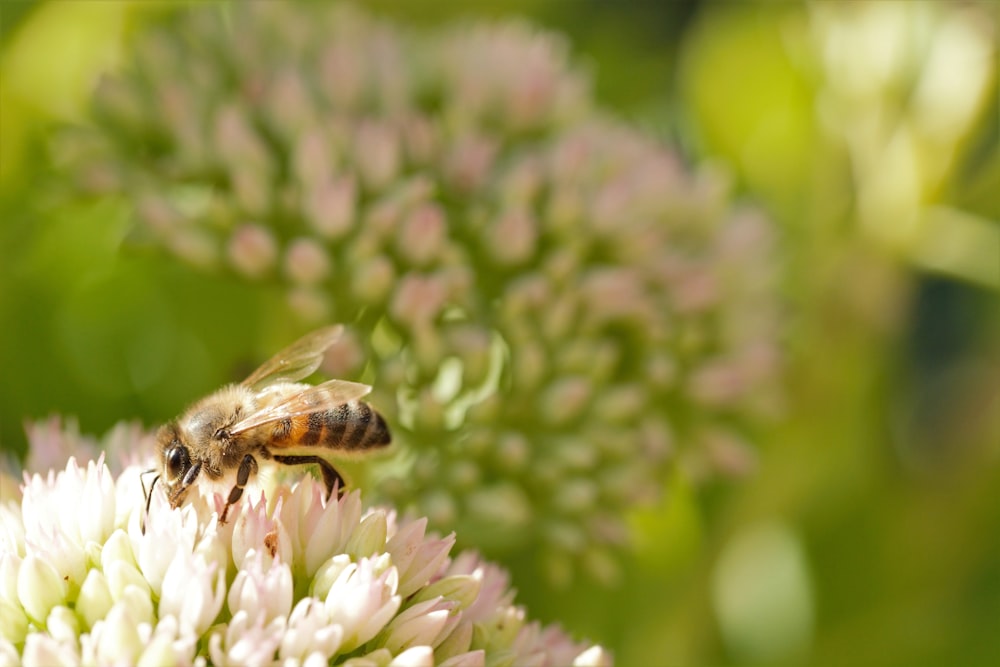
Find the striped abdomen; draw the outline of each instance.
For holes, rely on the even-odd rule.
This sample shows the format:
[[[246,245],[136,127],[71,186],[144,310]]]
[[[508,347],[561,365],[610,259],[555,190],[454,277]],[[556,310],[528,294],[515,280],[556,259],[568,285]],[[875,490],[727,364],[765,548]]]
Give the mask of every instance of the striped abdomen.
[[[317,446],[337,449],[359,451],[386,446],[390,443],[391,437],[388,427],[381,415],[364,402],[352,401],[331,408],[303,415],[281,419],[273,424],[270,444],[276,447]]]

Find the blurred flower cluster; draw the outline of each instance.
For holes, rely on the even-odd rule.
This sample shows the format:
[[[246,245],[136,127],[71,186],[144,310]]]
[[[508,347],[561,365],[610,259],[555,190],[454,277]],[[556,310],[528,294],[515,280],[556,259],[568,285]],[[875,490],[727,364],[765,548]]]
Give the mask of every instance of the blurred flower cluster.
[[[915,267],[996,288],[1000,287],[996,233],[996,133],[998,65],[996,2],[975,0],[960,3],[860,1],[769,7],[757,22],[749,18],[753,12],[710,11],[686,39],[678,73],[680,96],[694,122],[689,129],[703,151],[727,160],[757,197],[769,201],[781,224],[805,242],[789,241],[795,248],[792,289],[804,288],[809,300],[820,303],[810,279],[822,280],[823,296],[842,295],[846,302],[877,303],[875,310],[893,309],[892,286],[875,286],[873,272]],[[836,250],[852,253],[850,275],[831,277],[822,272]],[[858,261],[872,266],[861,279]]]
[[[427,519],[400,521],[392,510],[363,509],[358,490],[326,504],[322,485],[307,477],[292,487],[280,484],[254,502],[244,504],[228,524],[217,525],[221,496],[202,494],[178,511],[170,509],[162,494],[154,493],[148,517],[144,515],[139,465],[130,464],[116,476],[102,458],[82,465],[72,456],[63,470],[26,476],[18,498],[3,500],[0,511],[0,664],[261,665],[327,665],[332,660],[352,666],[608,665],[611,658],[602,648],[573,642],[557,628],[527,622],[523,609],[515,606],[506,573],[470,552],[449,556],[456,536],[438,538],[426,533]],[[64,444],[83,452],[92,444],[55,422],[31,427],[32,450],[53,453]],[[143,449],[146,436],[130,426],[116,427],[104,444],[132,452]]]
[[[657,496],[674,464],[695,477],[746,473],[755,460],[742,432],[748,420],[777,408],[778,324],[772,229],[760,214],[731,204],[726,178],[710,170],[692,173],[662,144],[600,110],[561,39],[521,23],[466,24],[428,34],[405,31],[348,7],[287,3],[244,3],[195,10],[139,40],[133,69],[104,80],[95,96],[94,126],[67,135],[60,150],[89,192],[126,196],[147,239],[196,267],[234,272],[248,280],[280,285],[303,323],[350,322],[355,334],[335,350],[326,371],[374,384],[373,400],[392,423],[401,454],[380,470],[376,492],[399,508],[411,508],[489,553],[534,548],[542,568],[554,582],[566,582],[579,569],[605,582],[618,576],[617,550],[628,542],[627,511]]]
[[[816,66],[818,118],[824,130],[841,141],[849,161],[857,200],[857,215],[864,234],[896,251],[928,260],[943,250],[931,247],[942,239],[936,226],[955,223],[956,215],[942,216],[940,209],[926,210],[938,202],[957,165],[996,84],[997,58],[995,27],[990,15],[996,8],[974,2],[953,6],[930,3],[868,3],[811,6],[808,16]],[[949,251],[969,250],[951,241]],[[995,262],[987,270],[995,281]]]

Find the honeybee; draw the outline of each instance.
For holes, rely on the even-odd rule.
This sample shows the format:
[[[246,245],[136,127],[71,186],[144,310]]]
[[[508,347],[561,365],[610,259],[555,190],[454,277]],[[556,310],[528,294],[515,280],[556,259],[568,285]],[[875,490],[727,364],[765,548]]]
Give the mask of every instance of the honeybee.
[[[206,478],[216,484],[232,483],[219,523],[225,523],[230,508],[240,500],[248,481],[257,474],[259,460],[288,465],[315,464],[320,468],[329,499],[335,488],[344,489],[344,479],[329,460],[385,448],[391,441],[389,428],[381,415],[360,399],[372,390],[368,385],[336,379],[315,385],[296,382],[316,371],[326,349],[341,337],[344,327],[336,325],[310,333],[276,354],[241,383],[226,386],[192,405],[180,417],[161,426],[156,436],[158,465],[143,474],[156,474],[148,491],[143,487],[147,516],[155,484],[162,479],[171,508],[179,507],[197,480]]]

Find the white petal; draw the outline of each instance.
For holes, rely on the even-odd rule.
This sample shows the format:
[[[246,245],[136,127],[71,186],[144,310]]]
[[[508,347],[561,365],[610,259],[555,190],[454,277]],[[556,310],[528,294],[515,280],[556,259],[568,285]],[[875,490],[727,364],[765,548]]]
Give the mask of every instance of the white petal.
[[[12,642],[0,637],[0,667],[18,667],[21,663],[17,650]]]
[[[485,663],[485,650],[477,650],[460,654],[448,659],[441,663],[439,667],[484,667]]]
[[[81,495],[75,504],[78,530],[81,545],[90,542],[103,543],[113,530],[116,511],[115,487],[110,470],[103,462],[103,453],[98,463],[92,461],[88,463]]]
[[[330,623],[323,603],[315,598],[304,598],[295,607],[289,617],[287,630],[282,638],[279,654],[280,659],[296,659],[308,661],[310,657],[318,654],[327,659],[333,656],[340,646],[343,638],[343,627]]]
[[[125,561],[112,561],[104,568],[111,597],[115,601],[121,600],[127,587],[132,586],[141,590],[148,596],[150,595],[150,588],[144,577],[132,563]]]
[[[142,650],[143,645],[137,629],[136,620],[132,618],[125,603],[117,603],[109,613],[107,618],[95,627],[94,633],[98,638],[97,645],[98,661],[103,664],[135,664]]]
[[[269,516],[267,499],[262,494],[258,502],[246,505],[244,510],[235,521],[233,528],[232,543],[232,556],[238,568],[243,567],[246,555],[253,551],[280,558],[286,562],[291,562],[293,558],[294,548],[286,527],[280,517],[288,515],[282,510],[283,502],[276,507],[273,516]]]
[[[389,667],[433,667],[434,661],[433,650],[428,646],[415,646],[401,653],[390,663]]]
[[[405,572],[400,577],[400,594],[405,597],[415,592],[427,583],[431,576],[439,571],[447,558],[449,552],[455,541],[455,534],[453,533],[444,539],[425,542],[419,546],[415,555]]]
[[[244,610],[236,613],[224,634],[224,646],[217,643],[213,658],[217,664],[246,665],[260,665],[271,664],[285,628],[284,619],[278,619],[266,625],[259,619],[255,622],[250,621],[249,617]]]
[[[611,667],[613,660],[610,654],[598,644],[589,648],[576,657],[573,662],[573,667]]]
[[[427,523],[427,518],[421,518],[403,525],[388,541],[384,550],[392,556],[392,562],[400,572],[405,572],[416,555],[423,541]]]
[[[34,633],[27,636],[23,652],[22,663],[23,667],[50,667],[54,665],[68,665],[80,663],[80,656],[70,647],[61,644],[51,637],[40,633]]]
[[[145,525],[144,533],[136,520],[129,528],[129,536],[136,563],[152,589],[157,595],[161,595],[164,575],[178,553],[193,553],[198,530],[198,515],[193,511],[175,511],[170,508],[162,494],[154,490],[150,506],[150,513]]]
[[[194,640],[185,641],[178,637],[178,625],[175,618],[168,616],[160,621],[153,631],[153,635],[147,643],[138,662],[138,667],[155,667],[163,665],[190,665],[194,657],[195,644]]]
[[[301,667],[325,667],[328,663],[328,657],[321,652],[314,652],[308,655]]]
[[[301,533],[304,546],[306,572],[311,574],[331,555],[342,552],[350,536],[359,524],[362,508],[359,492],[353,492],[325,507],[322,512],[310,521],[300,524],[300,531],[307,529],[308,533]]]
[[[385,647],[395,653],[410,647],[420,645],[433,645],[433,641],[441,632],[449,618],[451,608],[455,607],[457,603],[438,598],[413,605],[394,618],[387,628],[389,634],[384,643]]]
[[[265,624],[277,617],[287,617],[292,607],[292,576],[289,566],[278,561],[265,560],[260,552],[254,552],[244,560],[244,567],[237,574],[228,596],[229,609],[234,614],[240,610],[245,610],[253,620],[262,615]]]
[[[163,591],[159,606],[159,616],[173,615],[177,618],[181,626],[182,633],[200,636],[209,627],[220,612],[225,599],[225,572],[220,569],[217,563],[206,563],[202,557],[191,554],[180,554],[167,570],[164,580]]]
[[[332,623],[338,623],[344,627],[344,650],[351,650],[371,639],[385,626],[399,608],[401,598],[395,594],[398,575],[393,567],[376,576],[374,571],[380,559],[362,559],[357,565],[353,564],[344,570],[331,588],[325,600],[326,610]]]
[[[125,605],[129,612],[130,617],[137,623],[145,623],[151,625],[155,622],[153,604],[148,589],[130,585],[125,587],[121,597],[120,602]]]

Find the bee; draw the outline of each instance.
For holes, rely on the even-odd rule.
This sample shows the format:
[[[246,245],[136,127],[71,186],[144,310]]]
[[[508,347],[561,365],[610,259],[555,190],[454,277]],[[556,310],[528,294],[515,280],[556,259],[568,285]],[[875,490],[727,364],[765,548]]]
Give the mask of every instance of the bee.
[[[258,473],[260,460],[287,465],[316,464],[321,471],[328,499],[336,488],[342,491],[346,482],[329,460],[368,452],[388,446],[392,438],[384,418],[369,405],[359,400],[372,390],[368,385],[336,379],[314,385],[297,382],[317,370],[325,351],[342,336],[343,326],[335,325],[310,333],[276,354],[240,383],[226,386],[193,404],[180,417],[159,427],[156,439],[157,466],[142,474],[156,474],[148,491],[143,487],[147,516],[156,482],[161,479],[171,508],[178,508],[197,481],[206,479],[216,484],[232,485],[218,522],[225,523],[230,508],[239,501],[249,480]]]

